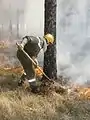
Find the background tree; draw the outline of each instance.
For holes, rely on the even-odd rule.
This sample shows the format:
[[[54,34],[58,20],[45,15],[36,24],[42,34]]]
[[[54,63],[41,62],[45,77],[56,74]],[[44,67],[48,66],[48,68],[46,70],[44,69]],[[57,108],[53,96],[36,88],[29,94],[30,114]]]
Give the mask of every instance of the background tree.
[[[44,34],[50,33],[50,34],[54,35],[55,39],[56,40],[56,0],[45,0],[45,25]],[[55,41],[53,45],[48,46],[46,53],[44,55],[44,71],[48,77],[52,79],[56,79],[57,77],[57,73],[56,58],[56,41]]]

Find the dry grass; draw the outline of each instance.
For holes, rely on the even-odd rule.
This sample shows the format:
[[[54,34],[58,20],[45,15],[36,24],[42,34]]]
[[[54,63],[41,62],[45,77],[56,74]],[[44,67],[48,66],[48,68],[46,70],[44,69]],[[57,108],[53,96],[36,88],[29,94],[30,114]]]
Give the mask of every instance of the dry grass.
[[[0,94],[0,118],[2,118],[2,120],[90,120],[90,102],[88,101],[83,101],[75,100],[67,96],[62,96],[58,94],[54,93],[53,94],[49,96],[45,95],[38,95],[27,92],[22,90],[18,88],[16,89],[18,90],[11,91],[9,90],[5,92],[2,91]]]
[[[17,83],[19,76],[19,74],[17,75],[10,71],[11,72],[2,71],[1,69],[0,73],[1,77],[0,84],[1,87],[0,92],[0,120],[90,120],[90,101],[75,99],[74,100],[74,96],[64,95],[57,94],[53,92],[52,94],[47,95],[43,95],[33,94],[27,91],[22,90],[22,88],[17,88]]]

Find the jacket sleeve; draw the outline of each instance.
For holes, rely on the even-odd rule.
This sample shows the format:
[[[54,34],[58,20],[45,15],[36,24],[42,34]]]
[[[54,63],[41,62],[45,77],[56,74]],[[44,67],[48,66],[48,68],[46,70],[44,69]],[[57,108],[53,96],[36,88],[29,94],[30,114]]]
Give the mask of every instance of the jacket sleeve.
[[[45,51],[46,53],[47,48],[47,44],[45,39],[40,37],[37,37],[38,41],[38,45],[41,51],[42,48],[44,53]]]
[[[29,39],[29,36],[26,36],[22,38],[21,45],[23,49],[25,45],[28,41]]]
[[[45,39],[43,39],[43,52],[46,52],[47,48],[47,44]]]

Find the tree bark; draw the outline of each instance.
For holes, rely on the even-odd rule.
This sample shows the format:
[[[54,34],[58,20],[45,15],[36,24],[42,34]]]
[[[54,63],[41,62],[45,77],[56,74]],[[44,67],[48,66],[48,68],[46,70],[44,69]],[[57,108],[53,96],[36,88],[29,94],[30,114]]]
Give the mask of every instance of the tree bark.
[[[56,79],[57,77],[57,73],[56,58],[56,0],[45,0],[45,23],[44,34],[45,34],[49,33],[53,35],[55,39],[55,41],[53,45],[49,45],[46,52],[45,51],[44,58],[44,71],[49,78],[52,79]]]

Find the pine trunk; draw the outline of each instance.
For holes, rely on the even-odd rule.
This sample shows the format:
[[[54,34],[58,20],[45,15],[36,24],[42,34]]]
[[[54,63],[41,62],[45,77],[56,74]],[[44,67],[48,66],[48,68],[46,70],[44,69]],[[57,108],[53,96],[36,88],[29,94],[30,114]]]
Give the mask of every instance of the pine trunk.
[[[56,39],[56,0],[45,0],[45,27],[44,32],[45,34],[49,33],[53,35],[54,35],[55,39]],[[56,79],[57,77],[57,73],[56,58],[56,41],[55,41],[53,45],[49,45],[47,50],[45,54],[44,55],[44,71],[49,78],[52,79]]]

